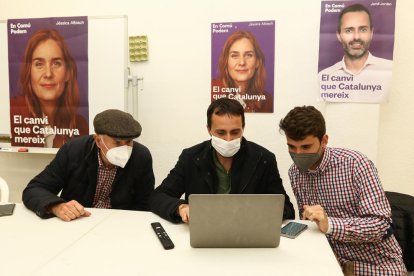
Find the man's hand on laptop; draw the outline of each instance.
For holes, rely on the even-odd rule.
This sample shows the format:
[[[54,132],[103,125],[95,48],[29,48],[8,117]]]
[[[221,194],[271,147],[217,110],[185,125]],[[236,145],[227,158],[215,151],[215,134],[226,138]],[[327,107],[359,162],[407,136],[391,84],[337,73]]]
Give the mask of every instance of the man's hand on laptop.
[[[189,221],[189,205],[187,204],[181,204],[180,206],[179,204],[177,211],[181,218],[184,223],[188,223]]]

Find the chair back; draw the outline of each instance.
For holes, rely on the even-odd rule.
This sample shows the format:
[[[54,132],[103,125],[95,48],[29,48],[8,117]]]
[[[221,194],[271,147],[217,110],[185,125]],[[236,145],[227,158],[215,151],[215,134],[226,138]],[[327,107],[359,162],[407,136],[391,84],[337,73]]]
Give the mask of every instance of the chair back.
[[[403,259],[405,264],[408,271],[414,271],[414,197],[410,195],[387,191],[385,192],[391,207],[393,224],[394,224],[395,228],[394,234],[402,250],[403,254]]]
[[[0,177],[0,202],[8,202],[9,200],[9,188],[6,182],[3,178]]]

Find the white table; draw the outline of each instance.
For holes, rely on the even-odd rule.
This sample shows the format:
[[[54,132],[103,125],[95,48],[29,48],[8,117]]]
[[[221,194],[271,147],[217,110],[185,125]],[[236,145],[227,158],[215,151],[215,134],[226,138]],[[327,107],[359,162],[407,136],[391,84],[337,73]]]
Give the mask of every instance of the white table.
[[[83,218],[70,222],[64,222],[56,218],[42,220],[19,203],[13,216],[0,217],[0,275],[111,275],[271,275],[342,275],[339,265],[324,235],[319,232],[313,223],[308,223],[310,228],[294,240],[282,237],[279,248],[206,249],[202,248],[195,249],[190,246],[188,225],[170,223],[149,212],[96,209],[89,209],[92,213],[91,217]],[[175,248],[171,250],[164,250],[153,231],[149,223],[160,221],[175,244]]]

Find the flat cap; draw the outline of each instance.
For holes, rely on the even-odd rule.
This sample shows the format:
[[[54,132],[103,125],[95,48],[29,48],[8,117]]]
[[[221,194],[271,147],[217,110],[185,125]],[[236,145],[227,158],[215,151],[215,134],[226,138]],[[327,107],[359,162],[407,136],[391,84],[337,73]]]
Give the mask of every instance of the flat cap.
[[[108,109],[96,115],[93,122],[95,131],[98,134],[104,134],[110,136],[114,138],[125,139],[131,139],[139,137],[141,133],[142,128],[138,121],[135,120],[132,115],[126,112],[120,110],[112,109]]]

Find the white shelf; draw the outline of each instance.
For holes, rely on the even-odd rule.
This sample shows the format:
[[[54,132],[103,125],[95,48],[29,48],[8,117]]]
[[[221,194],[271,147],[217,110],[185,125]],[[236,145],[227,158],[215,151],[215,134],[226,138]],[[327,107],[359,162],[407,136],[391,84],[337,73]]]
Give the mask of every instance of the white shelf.
[[[22,147],[18,146],[16,147],[12,147],[10,143],[0,143],[0,153],[9,153],[28,154],[34,153],[39,154],[56,154],[59,149],[57,148],[51,148],[31,147]],[[26,152],[19,152],[19,148],[20,150],[21,148],[25,148],[29,150]]]

